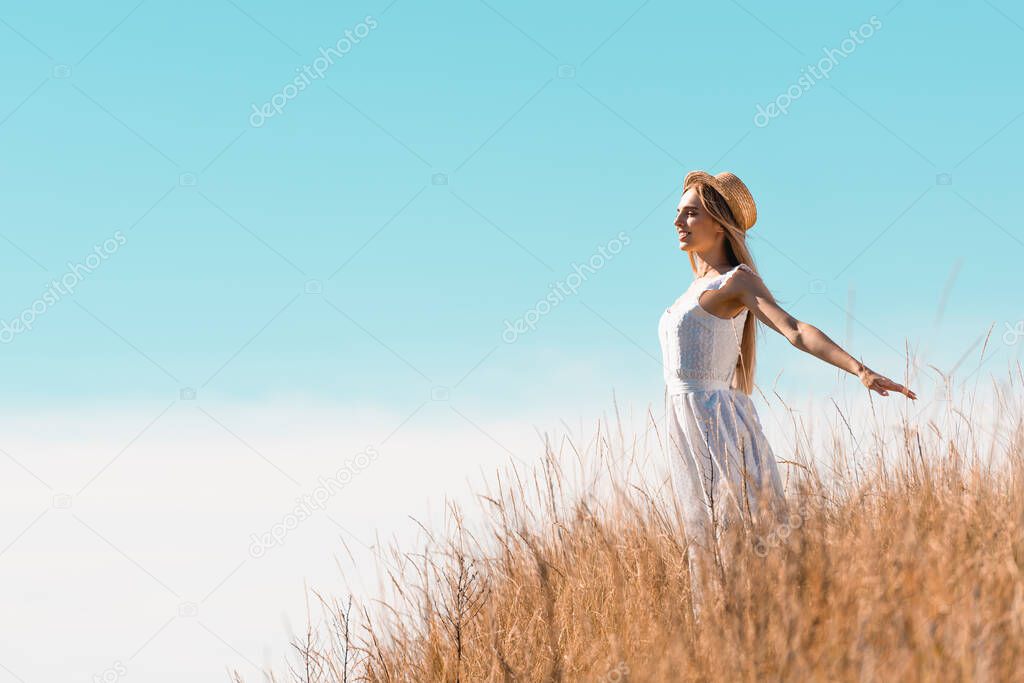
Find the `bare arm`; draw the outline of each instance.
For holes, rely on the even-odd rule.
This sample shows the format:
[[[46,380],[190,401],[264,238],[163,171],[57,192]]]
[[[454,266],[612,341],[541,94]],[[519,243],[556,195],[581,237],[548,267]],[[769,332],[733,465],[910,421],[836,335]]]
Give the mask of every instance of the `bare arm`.
[[[872,370],[854,358],[815,326],[796,319],[780,307],[760,278],[747,271],[739,270],[722,289],[723,293],[727,292],[757,317],[760,321],[786,338],[794,347],[858,377],[865,387],[887,397],[889,391],[897,391],[916,401],[916,394],[908,388]]]

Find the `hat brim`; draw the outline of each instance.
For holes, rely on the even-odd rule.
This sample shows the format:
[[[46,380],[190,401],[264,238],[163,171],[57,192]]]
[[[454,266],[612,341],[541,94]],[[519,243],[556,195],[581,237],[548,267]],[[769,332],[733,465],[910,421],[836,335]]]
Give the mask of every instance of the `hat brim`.
[[[722,173],[730,179],[726,183],[720,178],[701,170],[690,171],[685,177],[683,185],[684,193],[692,184],[700,182],[710,185],[724,197],[740,227],[745,231],[753,227],[757,220],[756,205],[747,187],[738,177],[730,173]]]
[[[704,171],[698,170],[687,174],[684,180],[684,190],[696,182],[703,182],[709,184],[719,190],[717,179],[713,176]]]

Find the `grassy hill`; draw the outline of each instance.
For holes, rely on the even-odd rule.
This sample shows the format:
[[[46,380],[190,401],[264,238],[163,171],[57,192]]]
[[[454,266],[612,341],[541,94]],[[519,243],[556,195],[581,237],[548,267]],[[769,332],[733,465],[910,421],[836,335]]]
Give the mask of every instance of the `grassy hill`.
[[[548,445],[536,472],[525,474],[513,468],[497,475],[494,489],[478,496],[484,511],[471,522],[456,506],[449,506],[446,527],[417,549],[394,548],[382,571],[392,588],[378,602],[364,604],[318,595],[324,621],[296,641],[291,669],[273,681],[599,681],[1018,681],[1024,668],[1024,415],[1019,366],[1014,377],[983,403],[964,397],[912,415],[905,408],[874,424],[873,433],[856,439],[845,416],[817,440],[831,448],[825,467],[810,457],[809,444],[777,455],[794,457],[787,486],[790,514],[784,523],[758,519],[722,531],[718,549],[697,582],[702,601],[695,616],[686,536],[659,482],[637,481],[636,454],[660,443],[659,420],[652,414],[646,433],[630,438],[602,423],[585,443],[567,439]],[[894,401],[864,395],[863,403]]]

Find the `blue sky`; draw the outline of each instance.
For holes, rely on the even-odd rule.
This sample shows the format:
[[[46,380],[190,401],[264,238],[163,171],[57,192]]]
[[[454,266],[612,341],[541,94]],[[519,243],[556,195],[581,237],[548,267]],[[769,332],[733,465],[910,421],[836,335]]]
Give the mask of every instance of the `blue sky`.
[[[990,324],[1016,320],[1014,259],[1024,247],[1014,207],[1024,99],[1015,79],[1022,31],[1010,5],[951,2],[932,8],[910,1],[873,7],[717,6],[483,4],[308,5],[297,11],[270,3],[105,3],[102,8],[5,3],[2,51],[7,86],[0,98],[4,199],[1,311],[11,320],[38,297],[50,275],[58,276],[118,229],[128,244],[5,348],[8,401],[133,400],[174,394],[181,385],[248,399],[301,391],[343,400],[394,402],[396,393],[454,384],[482,357],[485,361],[460,387],[476,404],[509,410],[564,371],[560,398],[618,387],[640,400],[658,389],[656,318],[690,280],[686,260],[674,247],[671,220],[677,186],[688,169],[733,170],[749,184],[761,209],[750,243],[767,282],[795,314],[845,342],[849,290],[854,290],[851,350],[882,372],[897,373],[903,343],[935,342],[935,358],[951,365]],[[634,236],[631,245],[515,345],[501,344],[503,321],[524,314],[562,277],[622,229]],[[369,16],[377,26],[260,128],[249,126],[249,114]],[[754,114],[873,16],[880,27],[765,127],[754,126]],[[830,370],[772,340],[765,347],[760,381],[784,369],[811,382],[828,381]],[[939,295],[962,257],[939,333],[932,332]],[[305,294],[307,280],[322,281],[322,294]],[[936,184],[939,173],[952,173],[952,185]]]
[[[671,224],[687,170],[733,171],[749,185],[760,211],[749,242],[765,281],[792,315],[816,325],[874,369],[902,380],[908,344],[917,362],[975,380],[1004,373],[1024,345],[1019,275],[1024,239],[1019,213],[1024,104],[1020,81],[1024,11],[1005,0],[836,4],[630,2],[280,3],[234,0],[188,3],[112,0],[101,4],[0,2],[0,197],[0,346],[4,375],[1,474],[9,484],[0,519],[0,580],[46,586],[18,593],[0,662],[8,671],[60,681],[100,674],[121,660],[145,680],[192,680],[231,661],[248,669],[287,650],[280,622],[303,623],[305,579],[333,585],[338,534],[355,543],[354,575],[367,566],[373,537],[417,530],[409,518],[513,455],[532,463],[542,453],[534,428],[592,424],[617,401],[635,422],[663,399],[656,321],[692,278]],[[869,408],[855,381],[763,331],[757,383],[797,406],[839,394],[856,431],[866,428]],[[382,456],[331,509],[263,561],[247,556],[251,534],[267,530],[323,475],[371,444]],[[613,254],[552,307],[539,304],[604,249]],[[911,385],[929,406],[938,375],[925,368]],[[537,313],[536,325],[512,342],[502,338],[507,323]],[[67,630],[66,658],[51,657],[54,623]],[[754,116],[788,98],[787,111],[759,123]],[[280,111],[253,126],[252,113],[276,102]],[[826,79],[813,71],[831,49],[834,61]],[[203,629],[188,626],[190,601],[197,603]],[[772,434],[787,423],[763,417]],[[979,340],[993,327],[984,360]]]

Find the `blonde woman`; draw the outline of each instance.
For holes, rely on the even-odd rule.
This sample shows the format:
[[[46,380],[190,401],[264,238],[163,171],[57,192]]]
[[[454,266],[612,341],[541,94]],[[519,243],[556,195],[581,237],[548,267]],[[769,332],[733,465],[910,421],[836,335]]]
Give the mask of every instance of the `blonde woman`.
[[[856,376],[867,389],[886,397],[891,390],[917,400],[913,391],[861,364],[816,327],[795,319],[778,305],[757,272],[744,238],[756,221],[756,206],[748,189],[735,174],[724,172],[713,176],[703,171],[693,171],[686,176],[675,220],[680,249],[688,255],[694,280],[683,294],[661,315],[659,326],[666,394],[666,428],[672,482],[690,544],[691,571],[696,575],[695,550],[705,548],[734,518],[750,519],[769,495],[776,515],[784,511],[784,493],[776,460],[764,435],[750,396],[754,384],[756,320],[785,337],[795,347]]]

